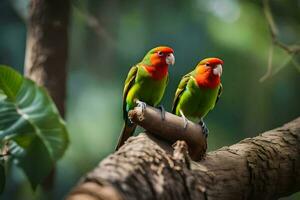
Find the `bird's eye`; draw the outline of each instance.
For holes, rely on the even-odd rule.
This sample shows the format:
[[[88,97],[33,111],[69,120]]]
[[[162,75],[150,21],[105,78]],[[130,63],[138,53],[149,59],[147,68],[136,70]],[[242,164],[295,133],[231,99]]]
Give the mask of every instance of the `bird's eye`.
[[[159,51],[156,53],[160,56],[163,56],[163,52]]]
[[[210,66],[209,63],[206,63],[205,66],[209,67]]]

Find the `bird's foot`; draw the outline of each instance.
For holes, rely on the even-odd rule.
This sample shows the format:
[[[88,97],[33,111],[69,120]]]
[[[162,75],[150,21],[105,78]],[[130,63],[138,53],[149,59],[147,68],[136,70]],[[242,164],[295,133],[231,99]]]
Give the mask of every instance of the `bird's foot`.
[[[165,107],[164,109],[163,105],[159,105],[157,108],[161,111],[161,118],[164,122],[165,118]]]
[[[130,125],[134,123],[133,122],[131,118],[129,118],[129,123]]]
[[[136,100],[137,107],[141,107],[142,109],[142,111],[143,113],[146,108],[147,104],[146,103],[139,100]]]
[[[209,130],[206,125],[204,121],[203,120],[202,118],[199,123],[200,127],[201,125],[202,131],[206,138],[208,136]]]
[[[133,126],[134,124],[134,123],[131,118],[128,118],[129,122],[128,124],[129,126]]]
[[[180,113],[183,120],[184,126],[183,128],[186,129],[188,125],[188,120],[187,119],[181,110],[180,109]]]

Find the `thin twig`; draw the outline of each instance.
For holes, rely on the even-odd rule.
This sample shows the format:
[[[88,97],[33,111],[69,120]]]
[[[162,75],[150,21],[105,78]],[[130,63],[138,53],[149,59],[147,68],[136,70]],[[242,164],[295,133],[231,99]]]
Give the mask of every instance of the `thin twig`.
[[[273,43],[284,50],[291,54],[291,53],[296,54],[300,52],[300,45],[296,44],[288,45],[283,42],[279,41],[278,36],[279,31],[273,17],[272,13],[270,9],[269,0],[263,0],[263,8],[264,12],[268,25],[272,40]]]
[[[88,26],[93,30],[94,30],[96,34],[98,37],[103,39],[111,45],[114,46],[116,46],[116,42],[114,38],[112,38],[110,34],[108,32],[96,17],[89,13],[85,11],[84,11],[74,4],[73,5],[73,6],[76,12],[77,13],[86,21]]]
[[[295,67],[299,72],[300,74],[300,64],[293,58],[292,57],[291,61],[294,65]]]
[[[272,41],[271,46],[269,51],[268,66],[267,72],[260,78],[260,82],[264,81],[268,78],[275,75],[276,74],[287,65],[294,55],[298,54],[300,51],[300,45],[296,44],[288,45],[278,39],[278,34],[279,32],[271,11],[269,3],[269,0],[263,0],[263,9],[267,22]],[[282,49],[291,55],[285,63],[286,64],[282,65],[278,68],[272,73],[272,67],[273,69],[272,62],[273,52],[274,45]]]
[[[262,82],[266,80],[270,75],[271,77],[272,71],[272,65],[273,55],[274,47],[273,42],[270,46],[268,60],[268,66],[266,74],[264,76],[260,78],[260,82]]]
[[[292,54],[288,56],[282,63],[279,67],[275,69],[273,73],[272,73],[270,77],[274,76],[280,71],[292,60],[294,55]]]
[[[269,2],[268,0],[264,0],[263,3],[264,13],[268,23],[269,30],[271,34],[272,38],[276,38],[278,34],[278,29],[275,23],[272,15],[270,9]]]
[[[266,80],[268,78],[270,78],[274,76],[280,71],[290,62],[293,60],[293,55],[294,54],[290,55],[284,60],[280,66],[273,71],[269,70],[271,71],[268,70],[266,74],[260,79],[260,82],[262,82]]]
[[[300,45],[295,44],[291,45],[288,45],[280,41],[276,38],[274,41],[274,45],[275,44],[286,51],[291,54],[296,54],[300,52]]]

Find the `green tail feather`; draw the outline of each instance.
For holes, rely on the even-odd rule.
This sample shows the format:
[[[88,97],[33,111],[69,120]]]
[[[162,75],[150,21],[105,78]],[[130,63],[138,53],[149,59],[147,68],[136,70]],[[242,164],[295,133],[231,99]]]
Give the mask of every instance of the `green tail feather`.
[[[136,128],[136,125],[134,124],[129,124],[125,122],[122,129],[120,136],[118,140],[118,143],[115,149],[117,151],[125,142],[128,138],[132,136]]]

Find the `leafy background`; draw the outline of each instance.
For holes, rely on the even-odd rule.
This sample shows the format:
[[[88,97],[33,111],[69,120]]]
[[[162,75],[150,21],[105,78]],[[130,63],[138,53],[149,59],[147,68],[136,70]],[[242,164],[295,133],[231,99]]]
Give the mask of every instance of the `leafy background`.
[[[170,69],[170,81],[163,102],[166,108],[170,109],[172,98],[181,75],[192,69],[200,59],[210,56],[220,57],[225,61],[223,77],[224,93],[216,109],[208,115],[206,122],[210,129],[209,144],[210,150],[235,143],[244,138],[254,136],[264,131],[278,126],[300,115],[299,99],[300,73],[293,65],[288,64],[274,76],[260,84],[259,80],[266,71],[270,38],[260,1],[216,0],[185,0],[146,1],[96,0],[72,1],[72,10],[70,34],[70,56],[68,65],[69,75],[68,79],[67,124],[70,135],[70,145],[65,155],[58,163],[56,184],[52,194],[43,194],[39,187],[34,194],[23,172],[16,168],[10,169],[5,192],[0,198],[21,200],[43,199],[47,196],[53,199],[61,199],[79,179],[81,175],[92,169],[100,160],[113,151],[122,124],[121,101],[123,81],[130,67],[142,58],[146,51],[157,45],[169,45],[175,49],[176,65]],[[25,53],[26,31],[25,23],[28,0],[0,0],[0,63],[12,66],[22,73]],[[272,10],[280,31],[280,39],[288,43],[299,42],[300,28],[300,0],[285,1],[273,0]],[[273,68],[278,68],[287,57],[284,51],[275,48]],[[101,34],[87,24],[86,13],[95,16],[101,25]],[[297,194],[286,199],[300,199]]]

